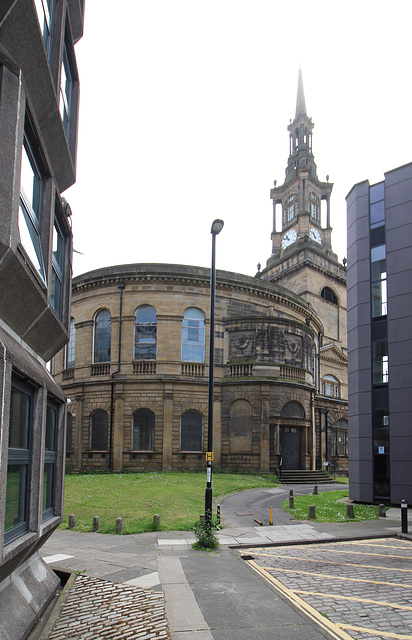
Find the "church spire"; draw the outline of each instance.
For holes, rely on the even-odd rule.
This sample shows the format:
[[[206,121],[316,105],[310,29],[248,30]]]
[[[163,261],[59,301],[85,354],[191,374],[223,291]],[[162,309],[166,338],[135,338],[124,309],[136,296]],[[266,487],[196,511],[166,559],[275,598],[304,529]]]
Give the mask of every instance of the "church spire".
[[[299,68],[297,97],[295,118],[290,123],[288,127],[290,134],[290,151],[286,173],[286,181],[288,182],[296,177],[297,171],[301,169],[308,170],[313,178],[317,178],[316,167],[312,150],[312,132],[314,125],[311,118],[307,116],[305,97],[304,93],[302,69]]]
[[[296,106],[295,121],[301,115],[307,115],[305,98],[303,84],[302,68],[300,66],[299,70],[298,81],[298,89]]]

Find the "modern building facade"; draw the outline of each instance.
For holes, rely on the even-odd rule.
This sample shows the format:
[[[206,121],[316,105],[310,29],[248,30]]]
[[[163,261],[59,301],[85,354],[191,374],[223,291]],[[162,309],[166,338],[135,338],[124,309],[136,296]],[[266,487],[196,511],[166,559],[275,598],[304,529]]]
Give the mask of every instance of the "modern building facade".
[[[348,329],[349,377],[350,498],[363,502],[385,502],[397,504],[404,498],[410,505],[412,501],[412,431],[411,427],[412,409],[412,344],[411,329],[412,307],[412,163],[386,173],[383,182],[370,185],[367,180],[355,185],[347,196],[348,226]]]
[[[323,229],[320,218],[320,199],[329,198],[332,185],[318,181],[306,133],[300,139],[294,130],[285,186],[272,190],[272,198],[281,203],[284,219],[282,231],[273,233],[274,252],[266,268],[254,277],[217,271],[215,322],[215,346],[214,465],[222,468],[272,473],[287,469],[321,469],[327,461],[342,473],[347,472],[347,390],[345,269],[330,248],[330,219]],[[115,470],[192,469],[205,467],[208,402],[208,367],[210,270],[182,265],[138,264],[104,268],[73,278],[71,336],[67,349],[55,358],[54,375],[70,399],[66,463],[75,471],[111,467]],[[299,78],[297,119],[312,127],[305,111],[301,74]],[[296,157],[307,159],[306,165],[295,166]],[[293,215],[290,209],[290,195],[295,196]],[[283,238],[293,233],[295,240],[289,243]],[[312,201],[317,204],[316,214],[311,212]],[[313,166],[308,176],[309,159]]]
[[[56,591],[59,581],[56,576],[39,557],[38,550],[59,524],[62,514],[66,409],[66,397],[47,369],[46,364],[62,348],[69,338],[70,320],[72,241],[69,206],[61,195],[75,180],[79,83],[73,46],[83,34],[83,2],[78,0],[9,0],[0,4],[0,319],[1,403],[0,428],[0,636],[8,640],[24,638]]]

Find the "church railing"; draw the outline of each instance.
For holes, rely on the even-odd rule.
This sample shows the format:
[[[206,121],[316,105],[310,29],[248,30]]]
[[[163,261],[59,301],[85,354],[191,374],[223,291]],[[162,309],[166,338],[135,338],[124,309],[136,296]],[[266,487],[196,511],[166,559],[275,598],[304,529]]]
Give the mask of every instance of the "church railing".
[[[133,361],[133,373],[140,375],[152,375],[156,374],[156,361]]]
[[[290,378],[295,379],[300,381],[304,381],[305,379],[305,374],[304,370],[294,367],[288,366],[284,366],[284,365],[280,367],[280,377],[286,378]]]

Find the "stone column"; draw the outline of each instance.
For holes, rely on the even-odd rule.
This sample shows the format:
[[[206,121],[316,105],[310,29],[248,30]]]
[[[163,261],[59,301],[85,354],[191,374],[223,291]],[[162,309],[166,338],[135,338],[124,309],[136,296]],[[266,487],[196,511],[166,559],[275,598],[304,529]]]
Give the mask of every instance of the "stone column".
[[[315,395],[314,391],[311,395],[311,424],[312,445],[311,466],[311,470],[316,470],[316,443],[315,420]]]
[[[172,385],[165,385],[164,396],[163,423],[163,456],[162,471],[172,471],[172,442],[173,444],[172,435],[173,409],[173,400]]]

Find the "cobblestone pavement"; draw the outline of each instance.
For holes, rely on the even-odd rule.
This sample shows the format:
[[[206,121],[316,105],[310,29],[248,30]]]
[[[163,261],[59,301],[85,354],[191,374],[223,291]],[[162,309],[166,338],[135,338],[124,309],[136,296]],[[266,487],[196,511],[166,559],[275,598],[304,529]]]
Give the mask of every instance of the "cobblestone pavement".
[[[171,640],[166,619],[164,597],[162,593],[102,580],[88,576],[78,576],[70,592],[51,633],[47,636],[49,640],[65,640],[69,638],[73,640],[147,640],[151,639],[162,640]]]
[[[270,547],[258,547],[238,551],[248,564],[274,587],[325,629],[335,638],[363,640],[412,640],[412,541],[394,538],[376,539]]]

